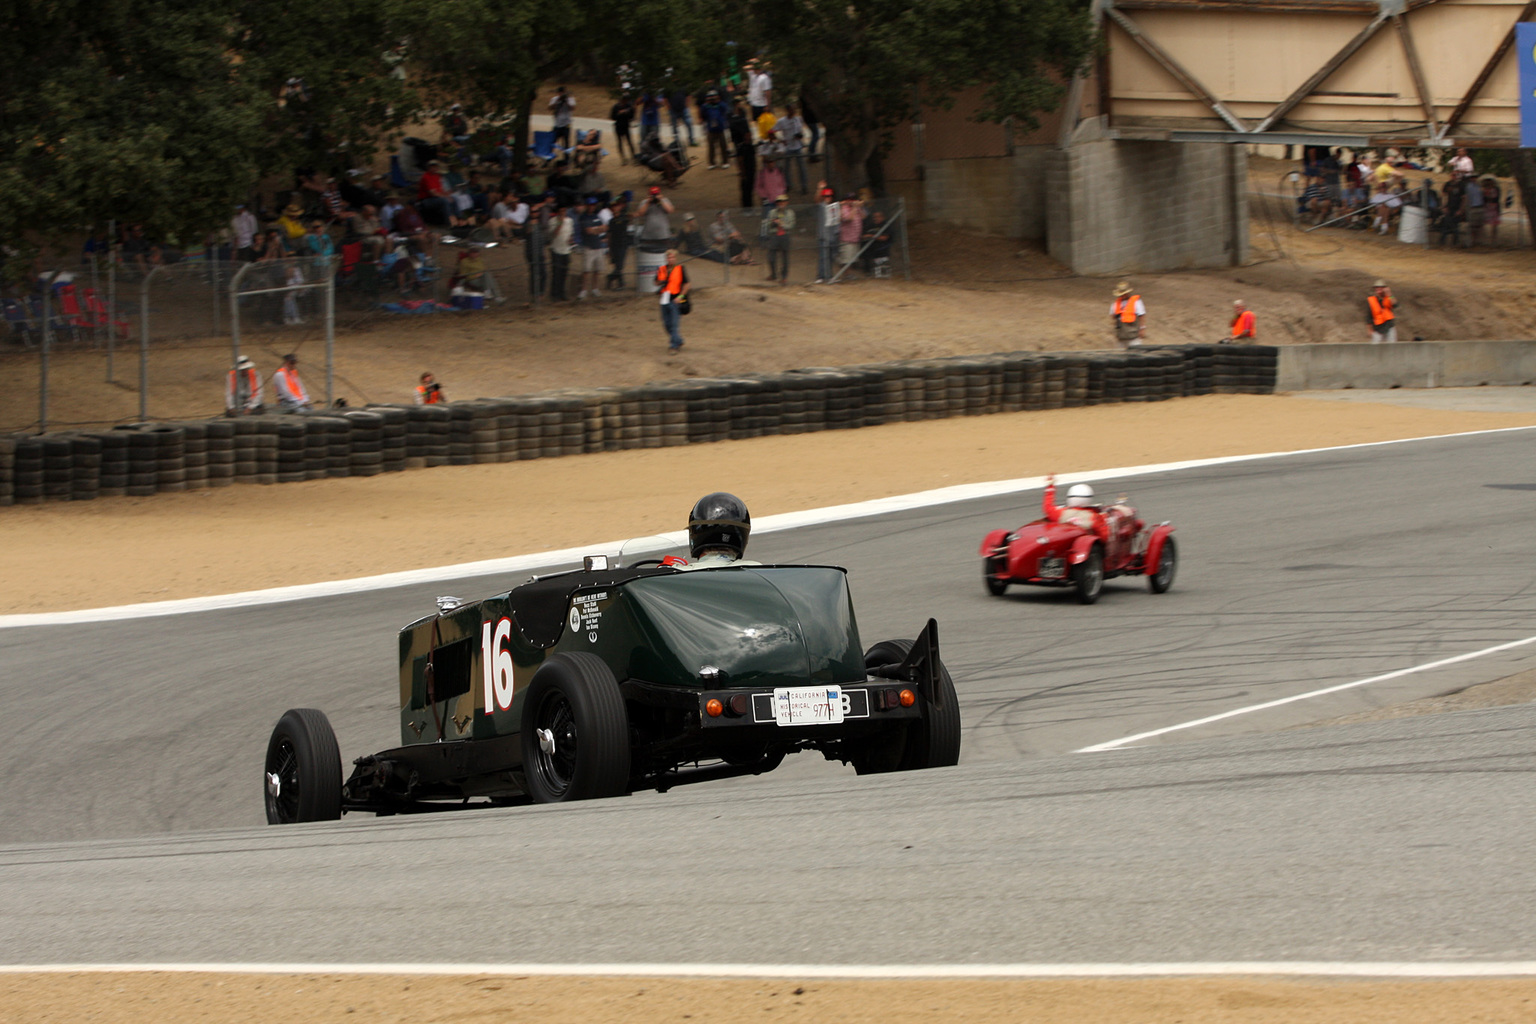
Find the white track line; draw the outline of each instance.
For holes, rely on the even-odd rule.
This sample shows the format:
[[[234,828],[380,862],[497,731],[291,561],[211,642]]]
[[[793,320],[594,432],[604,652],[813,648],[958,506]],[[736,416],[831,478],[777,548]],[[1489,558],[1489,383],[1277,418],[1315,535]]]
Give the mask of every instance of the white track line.
[[[57,973],[165,973],[431,975],[802,978],[881,979],[943,978],[1134,978],[1188,976],[1312,976],[1380,978],[1536,977],[1536,961],[1360,962],[1257,962],[834,965],[669,963],[547,964],[339,963],[159,963],[0,965],[0,974]]]
[[[349,579],[203,597],[62,612],[0,615],[0,628],[78,624],[144,618],[265,605],[473,577],[519,573],[555,565],[576,563],[586,554],[617,551],[628,541],[609,541],[552,551]],[[961,485],[855,503],[764,517],[753,524],[753,533],[761,534],[977,499],[1002,496],[1044,486],[1043,476]],[[1199,459],[1058,475],[1062,483],[1097,481],[1303,455],[1535,429],[1531,427],[1513,427],[1329,447]],[[658,535],[674,545],[683,544],[684,532]]]
[[[1112,750],[1143,740],[1270,708],[1431,670],[1536,643],[1536,635],[1428,663],[1397,670],[1379,675],[1228,711],[1195,720],[1156,729],[1079,749],[1076,753],[1098,752]]]

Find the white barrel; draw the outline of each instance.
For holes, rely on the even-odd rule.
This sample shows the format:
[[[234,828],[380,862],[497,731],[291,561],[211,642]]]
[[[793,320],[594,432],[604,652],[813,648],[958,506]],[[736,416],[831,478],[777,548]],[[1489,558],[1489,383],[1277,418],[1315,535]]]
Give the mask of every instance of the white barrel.
[[[1428,241],[1428,218],[1426,210],[1422,207],[1404,205],[1400,211],[1400,222],[1398,236],[1399,242],[1422,245]]]
[[[637,264],[637,291],[641,293],[655,293],[659,291],[659,287],[656,281],[656,270],[665,264],[666,260],[665,252],[649,252],[636,248]]]

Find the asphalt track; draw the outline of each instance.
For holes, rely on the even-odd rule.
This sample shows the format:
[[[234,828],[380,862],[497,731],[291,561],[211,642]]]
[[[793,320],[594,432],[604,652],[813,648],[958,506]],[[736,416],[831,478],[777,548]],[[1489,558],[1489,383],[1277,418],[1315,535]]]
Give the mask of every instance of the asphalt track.
[[[325,960],[836,962],[1531,959],[1534,952],[1531,707],[1339,728],[1286,731],[1286,727],[1498,678],[1536,663],[1534,645],[1157,737],[1143,748],[1071,755],[1078,748],[1536,635],[1529,430],[1307,454],[1126,480],[1144,515],[1176,521],[1184,562],[1172,593],[1153,597],[1138,581],[1111,581],[1098,606],[1081,608],[1065,592],[1034,590],[984,595],[974,549],[987,528],[1032,518],[1037,495],[959,503],[766,535],[752,546],[760,560],[832,561],[849,566],[865,642],[909,634],[932,614],[965,708],[965,749],[958,769],[866,780],[802,754],[772,776],[567,808],[523,808],[275,830],[260,827],[259,766],[270,724],[289,705],[325,708],[349,757],[393,744],[393,630],[445,591],[474,596],[514,582],[477,579],[190,616],[0,630],[0,672],[11,720],[0,761],[0,961]]]

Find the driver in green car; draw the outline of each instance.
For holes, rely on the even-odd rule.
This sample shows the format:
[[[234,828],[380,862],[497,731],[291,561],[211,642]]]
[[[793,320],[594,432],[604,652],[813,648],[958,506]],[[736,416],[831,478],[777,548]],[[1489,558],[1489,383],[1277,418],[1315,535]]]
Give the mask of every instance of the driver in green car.
[[[762,563],[742,559],[750,532],[750,515],[744,502],[732,493],[716,492],[700,498],[689,513],[689,531],[690,561],[671,557],[663,562],[681,569],[699,569],[735,565],[758,565]]]

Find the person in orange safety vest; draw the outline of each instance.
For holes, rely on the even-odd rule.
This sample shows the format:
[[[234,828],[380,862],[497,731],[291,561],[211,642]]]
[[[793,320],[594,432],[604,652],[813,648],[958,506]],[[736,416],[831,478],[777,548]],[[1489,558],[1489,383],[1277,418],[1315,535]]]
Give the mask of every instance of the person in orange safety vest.
[[[1222,339],[1223,343],[1236,343],[1245,339],[1250,343],[1256,341],[1256,319],[1254,313],[1248,309],[1242,300],[1235,300],[1233,304],[1233,317],[1230,323],[1230,333],[1227,338]]]
[[[687,300],[690,286],[686,270],[679,262],[679,252],[675,249],[669,249],[666,253],[666,263],[657,269],[655,277],[660,293],[659,298],[661,318],[669,337],[669,352],[675,353],[685,344],[679,330],[681,311],[679,303]]]
[[[251,359],[243,355],[238,358],[235,366],[228,374],[226,394],[226,415],[231,416],[259,414],[263,408],[262,380]]]
[[[1145,319],[1146,311],[1140,295],[1134,293],[1128,281],[1122,280],[1116,285],[1111,313],[1112,324],[1117,340],[1128,347],[1142,344],[1145,336]]]
[[[415,391],[415,404],[420,405],[427,405],[443,403],[447,401],[441,390],[441,385],[436,382],[432,372],[423,372],[420,377],[420,382]]]
[[[1367,312],[1371,327],[1371,344],[1395,343],[1397,338],[1395,323],[1395,301],[1385,280],[1377,279],[1374,283],[1371,293],[1367,298]]]
[[[274,388],[277,394],[279,410],[283,412],[295,412],[311,408],[311,401],[297,371],[298,360],[295,354],[284,355],[282,364],[273,375]]]

